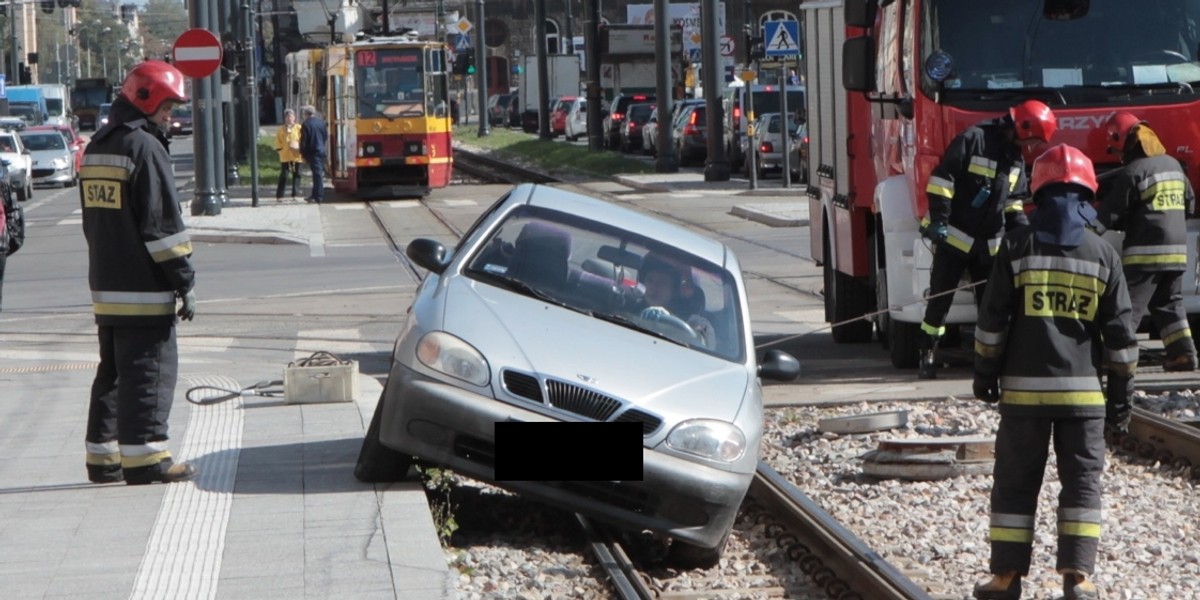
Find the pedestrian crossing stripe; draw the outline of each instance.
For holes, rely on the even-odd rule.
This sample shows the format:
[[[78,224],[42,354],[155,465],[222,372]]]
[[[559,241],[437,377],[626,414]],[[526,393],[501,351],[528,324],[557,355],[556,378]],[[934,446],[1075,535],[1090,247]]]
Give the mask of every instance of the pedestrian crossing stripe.
[[[768,42],[764,51],[767,56],[799,56],[799,27],[797,21],[769,21],[764,24]]]

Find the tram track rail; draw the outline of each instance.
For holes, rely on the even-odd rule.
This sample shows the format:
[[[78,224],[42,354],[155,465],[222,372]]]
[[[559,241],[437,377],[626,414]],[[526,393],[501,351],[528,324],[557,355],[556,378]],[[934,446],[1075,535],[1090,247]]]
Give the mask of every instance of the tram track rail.
[[[1118,447],[1143,459],[1152,459],[1164,465],[1169,465],[1181,471],[1187,471],[1192,478],[1200,479],[1200,429],[1175,420],[1135,406],[1132,412],[1128,434],[1109,434],[1109,441]]]

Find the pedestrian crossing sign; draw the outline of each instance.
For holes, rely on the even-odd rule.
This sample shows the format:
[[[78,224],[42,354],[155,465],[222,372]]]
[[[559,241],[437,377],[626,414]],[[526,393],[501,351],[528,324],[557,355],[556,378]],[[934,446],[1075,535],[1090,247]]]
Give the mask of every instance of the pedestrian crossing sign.
[[[766,41],[765,52],[766,57],[795,57],[800,55],[799,40],[799,25],[797,21],[769,21],[764,24],[764,37]]]

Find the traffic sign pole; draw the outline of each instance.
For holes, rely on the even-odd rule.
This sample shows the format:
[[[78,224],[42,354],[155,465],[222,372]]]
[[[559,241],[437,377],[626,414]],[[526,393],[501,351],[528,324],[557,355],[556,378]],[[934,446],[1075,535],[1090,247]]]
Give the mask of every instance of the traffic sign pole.
[[[216,179],[211,151],[212,122],[214,117],[211,77],[199,77],[192,80],[193,95],[192,99],[194,124],[193,133],[193,154],[196,177],[194,188],[194,194],[190,209],[193,216],[215,216],[221,214],[221,204],[216,189]],[[189,13],[189,23],[192,28],[203,28],[210,25],[209,4],[206,0],[191,2]]]
[[[477,38],[479,42],[475,47],[476,59],[476,65],[479,125],[476,137],[482,137],[490,135],[489,115],[487,113],[487,101],[488,83],[484,35],[485,20],[484,7],[484,0],[477,0],[477,9],[476,18],[480,23]]]

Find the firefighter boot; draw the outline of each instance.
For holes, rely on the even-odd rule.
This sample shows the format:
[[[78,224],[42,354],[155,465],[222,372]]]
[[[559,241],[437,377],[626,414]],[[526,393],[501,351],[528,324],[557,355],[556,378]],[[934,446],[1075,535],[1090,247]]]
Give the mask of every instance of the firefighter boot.
[[[1194,371],[1197,367],[1197,359],[1195,355],[1185,354],[1166,359],[1168,360],[1163,364],[1163,370],[1167,372],[1173,372]]]
[[[1088,579],[1086,574],[1074,569],[1064,569],[1060,571],[1063,577],[1063,600],[1095,600],[1099,598],[1099,592],[1093,583]]]
[[[175,464],[170,457],[156,464],[143,467],[128,468],[123,471],[127,485],[143,485],[155,482],[169,483],[187,481],[195,478],[200,471],[195,465],[186,462]]]
[[[990,580],[978,583],[974,588],[974,598],[981,600],[1019,600],[1021,596],[1021,575],[1014,571],[993,575]]]
[[[86,467],[89,481],[93,483],[113,483],[122,481],[124,478],[120,463],[103,465],[87,464]]]
[[[918,375],[918,379],[936,379],[939,366],[936,357],[937,348],[940,338],[931,336],[925,336],[921,348],[919,356]]]

